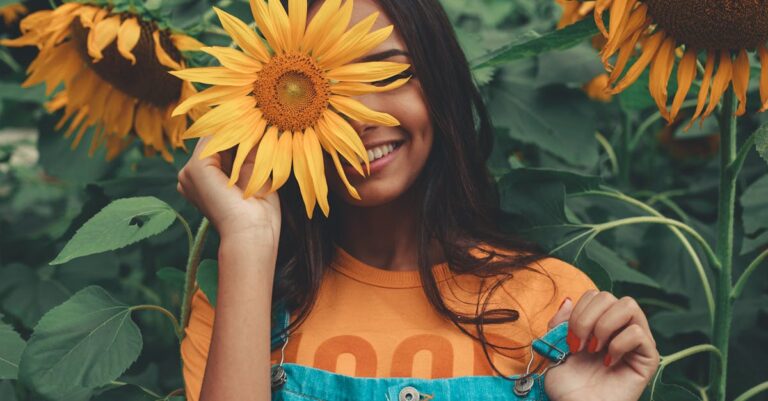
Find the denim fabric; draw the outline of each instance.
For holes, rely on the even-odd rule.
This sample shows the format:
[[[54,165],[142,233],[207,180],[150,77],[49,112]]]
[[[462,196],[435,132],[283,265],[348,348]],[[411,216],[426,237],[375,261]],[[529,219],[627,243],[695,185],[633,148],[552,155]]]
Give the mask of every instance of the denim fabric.
[[[533,385],[527,394],[520,396],[514,393],[515,382],[498,376],[466,376],[442,379],[398,378],[373,378],[348,376],[292,363],[283,363],[282,367],[285,371],[287,378],[285,383],[272,393],[272,401],[401,401],[400,395],[410,387],[422,395],[417,399],[406,399],[410,401],[416,401],[430,399],[434,401],[469,401],[473,400],[504,401],[516,400],[549,401],[544,389],[544,376],[536,373],[532,374]],[[533,350],[554,362],[564,359],[570,352],[565,340],[567,332],[567,321],[548,331],[543,337],[533,340]],[[276,306],[275,324],[272,329],[272,350],[284,345],[285,337],[276,334],[289,323],[290,315],[286,309]],[[513,375],[508,378],[516,379],[523,375]]]

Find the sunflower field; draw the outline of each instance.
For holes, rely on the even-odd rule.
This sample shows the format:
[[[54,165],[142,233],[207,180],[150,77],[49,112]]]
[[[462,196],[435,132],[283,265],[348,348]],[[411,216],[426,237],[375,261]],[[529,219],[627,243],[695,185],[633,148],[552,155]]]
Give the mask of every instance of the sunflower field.
[[[494,122],[496,138],[489,166],[499,185],[505,228],[535,240],[556,256],[582,269],[603,290],[636,298],[648,316],[663,361],[643,396],[643,400],[768,400],[768,124],[768,10],[768,2],[754,0],[440,0],[451,19]],[[179,345],[188,316],[190,295],[197,287],[215,297],[217,235],[176,190],[177,174],[190,156],[200,130],[214,126],[206,113],[232,95],[251,95],[268,103],[270,94],[244,91],[243,75],[260,69],[271,54],[256,35],[276,44],[267,14],[277,18],[285,12],[278,0],[31,0],[22,3],[0,0],[0,401],[65,400],[184,400]],[[306,168],[295,170],[310,217],[316,202],[327,216],[320,180],[312,167],[331,140],[325,133],[344,128],[330,115],[326,127],[285,135],[263,125],[261,142],[293,150]],[[349,84],[323,99],[349,116],[360,110],[337,95],[372,90],[371,85]],[[209,67],[220,73],[213,87],[193,71]],[[209,150],[213,152],[244,144],[222,136]],[[289,173],[275,160],[273,178],[284,183]],[[341,65],[346,54],[336,52],[325,61]],[[389,65],[383,74],[397,77],[401,67]],[[360,154],[350,147],[338,152],[347,159]],[[261,116],[250,115],[247,123],[259,125]],[[384,125],[387,118],[368,114]]]

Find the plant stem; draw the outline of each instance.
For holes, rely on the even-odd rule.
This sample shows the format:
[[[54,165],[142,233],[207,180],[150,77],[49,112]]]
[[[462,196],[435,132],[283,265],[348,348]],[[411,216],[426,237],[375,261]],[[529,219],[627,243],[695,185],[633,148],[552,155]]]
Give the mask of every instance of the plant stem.
[[[745,401],[763,391],[768,390],[768,381],[761,383],[754,387],[748,390],[733,400],[736,401]]]
[[[157,305],[147,304],[129,307],[131,311],[144,310],[151,310],[158,311],[162,313],[169,318],[172,323],[174,327],[175,332],[178,338],[181,339],[181,334],[182,330],[177,319],[173,314],[173,313],[162,307]]]
[[[717,361],[720,361],[720,353],[718,349],[710,344],[702,344],[693,346],[669,355],[661,357],[660,365],[655,376],[654,377],[651,384],[651,399],[654,399],[653,396],[657,382],[661,377],[665,368],[673,363],[688,357],[703,352],[711,352],[713,355],[712,359],[717,358]]]
[[[598,143],[602,146],[606,153],[611,163],[612,172],[614,176],[618,174],[619,170],[618,160],[617,159],[616,154],[613,148],[607,139],[600,132],[596,132],[595,136],[598,141]]]
[[[742,274],[737,281],[732,290],[731,297],[733,301],[737,300],[740,296],[747,281],[749,277],[754,271],[764,260],[768,258],[768,249],[766,249],[756,258],[752,261],[745,271]]]
[[[187,326],[190,312],[190,306],[196,280],[197,271],[207,232],[210,224],[208,219],[204,217],[203,218],[196,234],[189,255],[186,269],[185,280],[185,286],[181,312],[181,332],[180,339],[184,338],[184,330]]]
[[[719,192],[716,254],[720,262],[721,268],[716,274],[716,306],[715,321],[713,333],[713,343],[720,351],[722,365],[719,372],[710,368],[710,389],[713,401],[725,401],[730,329],[732,321],[732,276],[735,198],[736,192],[736,177],[729,168],[737,158],[736,101],[734,90],[731,85],[724,96],[720,119],[721,140],[720,157],[720,185]],[[715,362],[713,358],[710,362],[711,366]]]

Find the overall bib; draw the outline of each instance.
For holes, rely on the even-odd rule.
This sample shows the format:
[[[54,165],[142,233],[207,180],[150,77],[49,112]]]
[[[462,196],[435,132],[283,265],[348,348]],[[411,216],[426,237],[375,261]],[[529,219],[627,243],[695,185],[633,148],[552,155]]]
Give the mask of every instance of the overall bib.
[[[401,377],[387,378],[353,377],[293,363],[283,363],[283,359],[272,367],[272,401],[460,401],[483,400],[511,401],[515,400],[550,401],[544,390],[544,376],[546,369],[541,373],[533,373],[509,376],[510,381],[498,376],[467,376],[439,379],[428,379]],[[533,341],[531,358],[534,351],[552,361],[547,369],[563,362],[570,352],[566,341],[567,321],[549,330],[545,335]],[[289,339],[287,335],[278,335],[281,330],[289,324],[290,312],[280,305],[276,305],[271,340],[271,350],[282,347],[283,352]],[[530,361],[527,370],[530,372]]]

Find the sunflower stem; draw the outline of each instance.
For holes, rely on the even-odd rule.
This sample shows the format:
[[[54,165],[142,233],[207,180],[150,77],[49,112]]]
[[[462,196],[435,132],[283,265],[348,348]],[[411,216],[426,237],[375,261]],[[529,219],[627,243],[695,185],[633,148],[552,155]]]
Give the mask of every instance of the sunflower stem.
[[[732,277],[733,257],[734,217],[736,190],[736,176],[729,167],[737,158],[737,118],[735,114],[737,104],[734,89],[730,86],[724,97],[720,117],[721,142],[720,155],[720,181],[719,192],[716,254],[720,262],[721,267],[716,274],[716,309],[713,336],[713,345],[719,349],[721,361],[716,361],[713,356],[710,361],[710,389],[713,401],[724,401],[726,393],[729,340],[732,317]],[[718,362],[722,362],[720,371],[712,368]]]
[[[184,294],[183,299],[181,313],[181,331],[180,340],[184,338],[184,331],[188,323],[190,311],[190,306],[196,280],[197,271],[207,232],[210,225],[208,219],[204,217],[202,220],[194,239],[189,255],[186,269]]]

